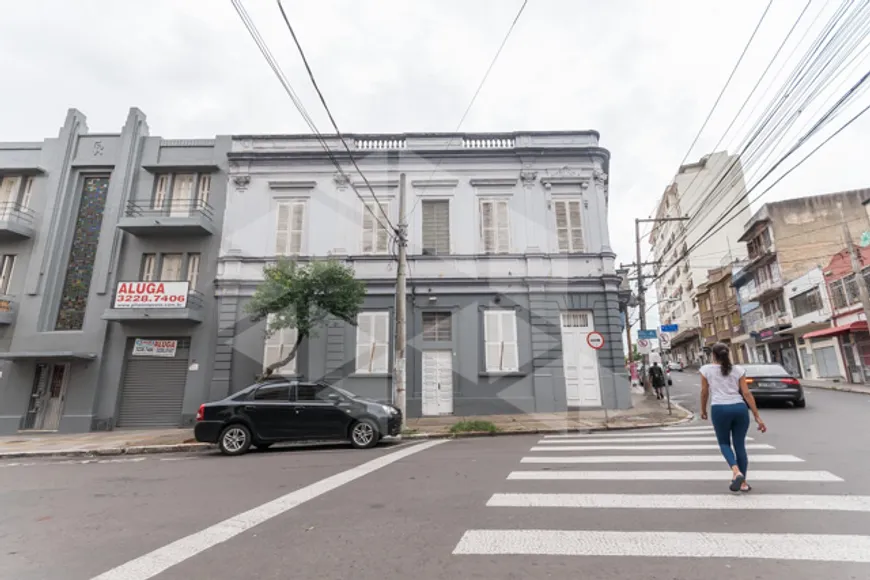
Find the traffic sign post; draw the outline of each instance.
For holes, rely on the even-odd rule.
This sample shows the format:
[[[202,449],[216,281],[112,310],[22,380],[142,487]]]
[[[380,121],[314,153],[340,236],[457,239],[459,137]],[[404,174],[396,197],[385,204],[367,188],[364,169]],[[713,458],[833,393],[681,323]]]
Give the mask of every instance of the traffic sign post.
[[[671,343],[671,334],[664,332],[659,335],[659,345],[662,350],[669,350]]]
[[[587,343],[592,349],[596,350],[600,350],[604,346],[605,342],[604,336],[600,332],[594,331],[588,334],[586,339]]]
[[[653,340],[657,338],[657,331],[654,329],[650,330],[638,330],[638,338],[640,339]]]
[[[670,324],[668,325],[662,325],[661,328],[661,332],[664,333],[674,333],[678,332],[678,325],[676,324]]]
[[[649,339],[642,338],[637,340],[638,353],[645,355],[649,355],[651,352],[651,343]]]

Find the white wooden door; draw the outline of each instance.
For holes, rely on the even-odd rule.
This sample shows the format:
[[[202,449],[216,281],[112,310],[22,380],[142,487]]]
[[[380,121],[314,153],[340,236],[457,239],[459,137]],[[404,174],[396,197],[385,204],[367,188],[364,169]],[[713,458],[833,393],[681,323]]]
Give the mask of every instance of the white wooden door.
[[[566,395],[566,399],[568,407],[589,407],[601,405],[601,392],[597,351],[590,347],[587,341],[588,334],[593,331],[591,312],[567,312],[562,314],[562,340]]]
[[[429,416],[449,415],[453,413],[453,391],[452,352],[443,350],[427,350],[422,352],[422,384],[423,388],[422,401],[422,415]]]
[[[180,174],[175,176],[173,183],[172,196],[170,206],[170,216],[185,217],[190,215],[192,206],[194,185],[197,176],[193,174]]]

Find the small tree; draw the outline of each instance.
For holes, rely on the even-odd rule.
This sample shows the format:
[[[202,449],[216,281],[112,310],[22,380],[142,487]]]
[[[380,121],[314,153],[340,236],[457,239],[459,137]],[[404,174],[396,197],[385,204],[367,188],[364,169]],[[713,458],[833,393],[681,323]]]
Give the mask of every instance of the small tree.
[[[285,328],[295,328],[297,332],[296,342],[286,357],[267,366],[258,380],[270,377],[274,371],[293,361],[303,338],[316,335],[316,330],[331,315],[354,326],[366,293],[365,283],[355,278],[351,268],[334,261],[316,261],[303,266],[282,258],[277,264],[264,267],[264,282],[258,287],[246,309],[253,322],[267,319],[266,338]]]

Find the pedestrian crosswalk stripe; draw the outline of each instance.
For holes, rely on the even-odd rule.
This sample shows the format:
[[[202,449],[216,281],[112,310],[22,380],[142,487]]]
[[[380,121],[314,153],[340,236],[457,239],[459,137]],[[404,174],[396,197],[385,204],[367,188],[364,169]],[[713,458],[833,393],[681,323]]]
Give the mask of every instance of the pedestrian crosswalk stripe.
[[[722,454],[710,454],[708,455],[626,455],[604,456],[589,455],[583,456],[540,456],[523,457],[520,462],[525,463],[548,464],[583,464],[606,463],[610,464],[631,463],[719,463],[724,461]],[[805,462],[801,458],[791,455],[761,455],[753,455],[751,459],[752,463],[796,463]]]
[[[668,437],[635,437],[619,439],[598,438],[580,439],[563,439],[555,440],[541,439],[537,444],[552,445],[556,445],[580,443],[611,443],[616,444],[623,443],[641,443],[646,442],[657,443],[707,441],[717,441],[716,437],[712,435],[708,436]],[[750,441],[754,439],[747,436],[746,440]]]
[[[549,555],[572,556],[616,556],[694,558],[767,559],[859,563],[870,563],[870,536],[848,535],[745,533],[711,533],[654,531],[644,532],[537,530],[467,530],[452,553],[459,555]]]
[[[699,436],[706,435],[707,433],[692,431],[687,432],[675,431],[664,432],[660,430],[654,431],[635,431],[631,433],[605,433],[605,432],[585,434],[581,433],[573,434],[546,435],[544,439],[557,441],[562,439],[602,437],[618,439],[621,438],[628,438],[646,436],[672,437],[689,436]]]
[[[560,445],[535,446],[531,448],[531,452],[540,451],[544,451],[548,452],[553,451],[563,452],[568,451],[676,451],[699,450],[718,450],[719,446],[710,442],[709,444],[687,444],[665,445]],[[746,445],[746,450],[776,449],[772,445],[766,444],[758,444],[750,443]]]
[[[633,480],[656,481],[728,481],[731,477],[731,470],[668,471],[651,470],[647,471],[536,471],[532,470],[511,472],[508,476],[507,480]],[[776,471],[752,470],[747,476],[750,481],[829,482],[842,482],[842,479],[827,471]]]
[[[558,494],[536,493],[497,493],[492,496],[486,505],[490,507],[517,507],[606,508],[659,509],[736,510],[802,510],[827,511],[870,512],[870,496],[828,495],[788,495],[784,494],[758,495],[738,495],[724,494],[708,495],[674,494],[665,495],[653,494]]]

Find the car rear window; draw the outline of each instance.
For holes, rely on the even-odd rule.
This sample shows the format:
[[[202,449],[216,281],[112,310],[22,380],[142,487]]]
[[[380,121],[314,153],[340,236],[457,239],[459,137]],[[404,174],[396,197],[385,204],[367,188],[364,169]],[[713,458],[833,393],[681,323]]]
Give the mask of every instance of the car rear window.
[[[769,365],[743,365],[747,375],[751,377],[775,377],[790,376],[790,373],[780,365],[773,364]]]

